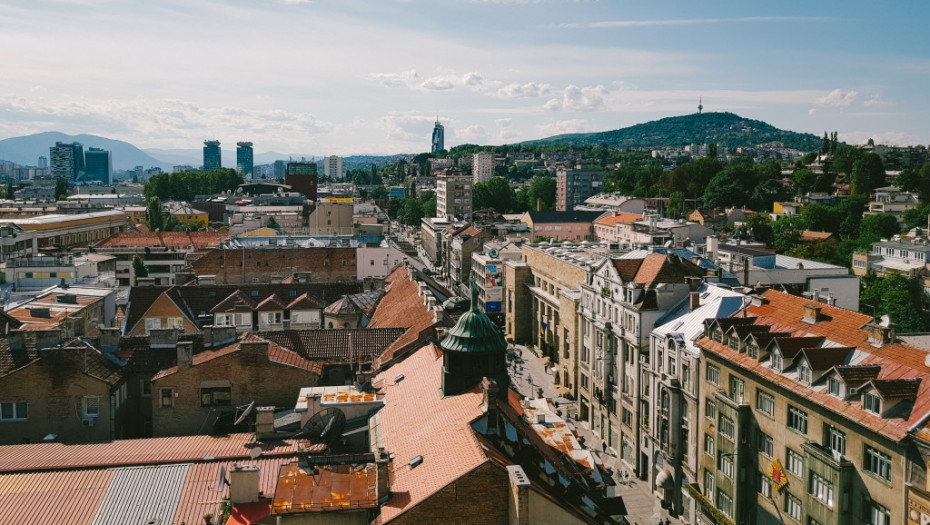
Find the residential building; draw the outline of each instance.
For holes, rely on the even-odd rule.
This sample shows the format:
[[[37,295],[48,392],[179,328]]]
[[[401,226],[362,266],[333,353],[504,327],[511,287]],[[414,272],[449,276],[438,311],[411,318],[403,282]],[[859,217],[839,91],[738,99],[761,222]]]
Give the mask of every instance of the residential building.
[[[140,257],[155,285],[168,285],[175,284],[176,274],[186,266],[188,256],[218,245],[229,237],[227,232],[120,232],[92,245],[95,253],[116,256],[116,277],[120,286],[134,286],[136,282],[133,260],[136,255]]]
[[[605,211],[636,214],[641,215],[645,214],[646,203],[645,199],[621,195],[616,193],[600,193],[585,199],[584,204],[576,205],[575,211]]]
[[[53,178],[61,177],[73,182],[78,179],[79,174],[83,172],[85,168],[85,161],[83,147],[80,143],[76,143],[67,144],[60,142],[56,142],[55,146],[50,147],[50,173]]]
[[[707,515],[719,513],[734,522],[751,524],[780,522],[889,524],[894,523],[919,523],[921,503],[926,497],[926,426],[930,403],[926,351],[898,341],[893,324],[880,323],[866,315],[772,290],[755,297],[742,315],[705,321],[704,335],[695,342],[703,357],[699,374],[702,396],[698,443],[705,443],[700,459],[698,483],[687,490]]]
[[[563,168],[558,170],[556,174],[556,211],[573,211],[575,206],[583,204],[589,198],[597,194],[603,189],[604,179],[604,171],[572,170]]]
[[[474,184],[487,182],[489,180],[494,176],[495,161],[493,153],[485,151],[473,154],[472,170],[473,180]]]
[[[451,223],[449,219],[443,216],[432,218],[424,217],[421,221],[421,225],[419,233],[419,241],[425,255],[434,266],[442,266],[443,262],[441,246],[442,238],[442,233]]]
[[[214,275],[217,284],[251,284],[279,282],[296,274],[300,274],[316,283],[354,283],[358,277],[356,247],[324,247],[320,246],[306,247],[294,244],[286,245],[271,245],[263,243],[250,244],[243,238],[216,248],[207,248],[198,259],[190,261],[187,270],[195,275]]]
[[[205,140],[203,150],[203,171],[210,171],[220,169],[222,168],[221,151],[220,141],[216,140]]]
[[[621,224],[627,225],[631,225],[645,218],[641,215],[619,212],[613,212],[599,217],[593,222],[594,234],[597,240],[610,243],[618,243],[625,239],[621,233]]]
[[[467,291],[471,273],[473,252],[480,251],[485,242],[492,238],[490,234],[479,229],[473,225],[468,225],[467,227],[452,231],[444,243],[449,249],[444,258],[445,264],[445,272],[452,286],[461,286],[463,291]]]
[[[357,279],[361,281],[368,279],[384,279],[399,265],[406,261],[406,254],[397,244],[386,239],[379,244],[358,245],[357,254],[358,259],[357,272]]]
[[[95,181],[105,185],[111,183],[112,163],[111,152],[99,148],[89,147],[85,153],[85,172],[81,180],[88,182]]]
[[[237,173],[243,177],[243,179],[248,180],[253,178],[254,165],[253,154],[253,142],[237,142],[237,160],[236,167]]]
[[[4,270],[5,282],[13,285],[13,291],[20,292],[40,290],[62,283],[68,285],[74,284],[77,277],[74,256],[70,255],[39,255],[14,258],[7,261]]]
[[[317,199],[318,183],[317,164],[312,162],[288,162],[285,171],[285,183],[294,191],[301,193],[308,199],[315,202]]]
[[[68,249],[85,247],[104,239],[114,234],[125,231],[127,227],[126,214],[117,210],[108,210],[79,214],[49,214],[40,216],[17,219],[0,219],[0,226],[11,223],[28,232],[34,232],[38,249],[49,248]]]
[[[899,223],[903,223],[903,216],[906,211],[918,207],[920,203],[918,194],[914,192],[906,192],[895,186],[888,186],[874,189],[873,200],[869,202],[868,209],[864,214],[867,215],[892,215],[896,217]]]
[[[354,231],[354,208],[353,203],[327,202],[318,203],[316,207],[310,214],[307,221],[308,227],[308,234],[316,236],[351,236]]]
[[[189,203],[177,201],[168,201],[163,204],[163,209],[168,216],[179,224],[185,225],[205,227],[208,223],[208,214],[201,210],[192,207]]]
[[[452,219],[461,219],[470,220],[472,213],[472,191],[473,177],[455,168],[450,168],[443,171],[437,179],[437,217]]]
[[[343,159],[344,158],[334,155],[323,158],[324,174],[332,180],[340,180],[344,178]]]
[[[82,208],[96,209],[100,210],[111,207],[123,206],[140,205],[144,208],[144,200],[142,195],[136,194],[100,193],[88,194],[90,193],[80,193],[67,196],[66,202],[58,202],[58,209],[65,213],[71,211],[70,205],[73,203],[79,203]]]
[[[32,256],[38,254],[38,243],[36,238],[35,231],[29,231],[25,230],[12,221],[8,222],[0,222],[0,262],[4,262],[14,258]]]
[[[597,211],[561,211],[551,212],[529,211],[524,213],[520,220],[530,228],[532,243],[540,240],[563,241],[594,241],[594,233],[593,222],[604,213]]]
[[[508,242],[505,243],[491,241],[485,242],[481,250],[472,252],[471,271],[479,291],[478,302],[480,310],[491,315],[503,315],[502,305],[504,288],[503,283],[503,261],[508,260],[519,260],[522,253],[520,244]]]
[[[49,287],[25,300],[13,303],[7,306],[6,315],[15,319],[20,323],[20,329],[29,332],[49,334],[58,341],[76,337],[96,337],[102,327],[113,327],[116,320],[116,289],[84,287],[73,287],[65,285],[61,287]]]
[[[437,118],[436,122],[435,122],[431,140],[431,152],[436,153],[445,150],[444,143],[444,127]]]

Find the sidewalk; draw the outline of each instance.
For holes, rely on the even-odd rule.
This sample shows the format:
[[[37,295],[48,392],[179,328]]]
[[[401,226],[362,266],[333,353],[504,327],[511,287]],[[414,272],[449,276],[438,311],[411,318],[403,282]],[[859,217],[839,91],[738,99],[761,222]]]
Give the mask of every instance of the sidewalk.
[[[510,361],[512,387],[526,397],[537,398],[541,387],[544,397],[551,399],[566,420],[573,424],[576,434],[583,439],[583,445],[596,454],[603,464],[613,471],[613,479],[617,486],[616,494],[622,497],[628,512],[626,518],[630,525],[655,525],[669,517],[672,525],[680,525],[685,522],[668,515],[667,511],[661,508],[660,501],[652,492],[648,483],[635,477],[632,471],[628,472],[628,477],[623,476],[628,470],[616,456],[603,448],[601,439],[588,429],[587,425],[573,420],[578,412],[577,402],[560,397],[552,375],[545,370],[548,359],[541,358],[523,345],[511,345],[518,360]]]

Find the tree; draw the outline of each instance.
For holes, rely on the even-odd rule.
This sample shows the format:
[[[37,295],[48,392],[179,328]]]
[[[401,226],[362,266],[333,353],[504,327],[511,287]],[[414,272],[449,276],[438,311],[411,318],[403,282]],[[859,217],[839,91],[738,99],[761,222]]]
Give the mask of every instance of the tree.
[[[273,216],[269,216],[268,219],[265,224],[266,227],[271,228],[276,230],[280,229],[280,225],[279,224]]]
[[[916,280],[908,279],[903,276],[896,274],[880,277],[871,274],[863,277],[862,284],[863,288],[860,295],[860,304],[863,312],[877,317],[887,314],[896,325],[899,332],[922,332],[930,329],[930,317],[923,313],[921,301],[921,287]]]
[[[794,180],[794,184],[797,195],[803,195],[811,191],[816,185],[818,177],[814,172],[809,169],[802,169],[794,172],[793,178]]]
[[[885,171],[880,157],[874,153],[867,153],[860,159],[854,162],[850,178],[850,193],[867,195],[871,193],[874,189],[882,186],[885,181]]]
[[[667,210],[668,217],[672,219],[682,219],[687,216],[687,212],[685,204],[684,192],[675,192],[670,195]]]
[[[860,224],[859,238],[859,242],[868,247],[871,243],[876,242],[883,238],[890,238],[900,232],[900,227],[896,218],[892,215],[881,214],[877,215],[870,215],[863,218]]]
[[[759,213],[755,213],[746,218],[745,228],[749,231],[755,240],[770,245],[774,242],[773,230],[770,219],[767,215]]]
[[[541,202],[542,211],[551,211],[555,209],[555,201],[556,183],[555,178],[534,176],[528,185],[521,188],[521,192],[525,192],[525,210],[537,210],[537,202]]]
[[[389,191],[383,186],[379,185],[374,188],[370,193],[370,198],[377,200],[387,200],[389,196]]]
[[[138,286],[138,280],[141,276],[141,278],[148,277],[149,273],[148,269],[140,255],[133,255],[132,265],[133,271],[135,277],[134,282],[134,286]]]
[[[160,198],[156,196],[149,199],[147,214],[148,227],[150,231],[165,231],[166,221],[163,211]]]
[[[506,179],[499,177],[494,177],[486,182],[473,184],[472,191],[473,209],[477,211],[480,210],[493,210],[499,213],[506,213],[510,211],[514,208],[515,194]]]
[[[703,202],[706,207],[713,208],[724,208],[734,206],[740,206],[746,203],[747,197],[743,187],[730,170],[723,170],[712,178],[704,191],[703,198]]]
[[[786,253],[798,245],[801,236],[801,232],[805,229],[801,218],[797,216],[784,216],[775,221],[772,225],[773,238],[773,245],[778,253]]]
[[[55,195],[57,199],[62,200],[67,199],[67,192],[69,183],[68,180],[63,177],[57,177],[55,187]]]
[[[930,203],[925,202],[914,208],[905,211],[903,215],[904,223],[908,229],[916,227],[926,228],[930,220]]]
[[[801,216],[805,227],[809,230],[837,233],[844,217],[839,214],[837,208],[820,204],[813,203],[807,205],[802,209]]]

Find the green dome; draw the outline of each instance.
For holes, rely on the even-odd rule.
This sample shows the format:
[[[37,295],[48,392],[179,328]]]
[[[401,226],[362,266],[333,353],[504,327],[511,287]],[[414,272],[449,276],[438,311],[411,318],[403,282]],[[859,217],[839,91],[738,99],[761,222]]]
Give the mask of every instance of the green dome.
[[[449,331],[447,336],[440,342],[440,346],[444,351],[465,352],[502,352],[506,351],[507,344],[503,336],[487,315],[477,311],[472,310],[462,315],[454,327]]]

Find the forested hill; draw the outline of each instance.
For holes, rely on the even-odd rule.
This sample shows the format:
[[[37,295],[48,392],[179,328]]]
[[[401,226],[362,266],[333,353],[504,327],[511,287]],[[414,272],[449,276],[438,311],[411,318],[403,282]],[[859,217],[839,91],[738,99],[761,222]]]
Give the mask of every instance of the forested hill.
[[[591,133],[566,134],[520,143],[524,145],[550,145],[554,144],[595,145],[605,143],[611,147],[654,147],[714,143],[731,148],[740,147],[749,147],[778,141],[785,146],[803,151],[814,151],[822,145],[822,139],[812,134],[781,130],[761,121],[744,118],[730,112],[693,114],[666,118],[611,131]]]

